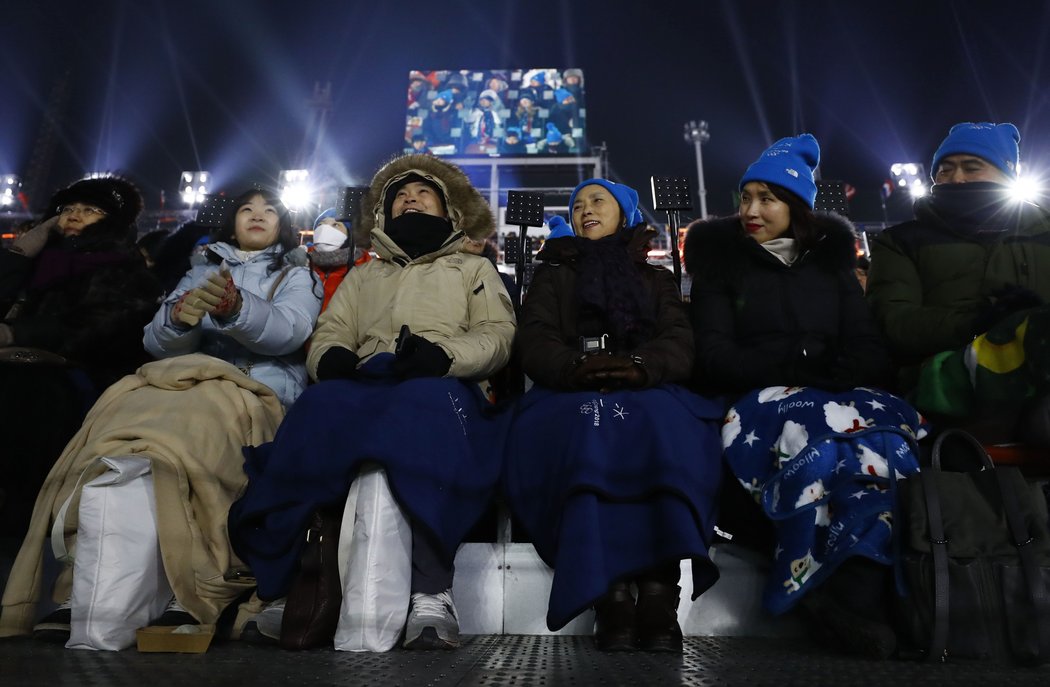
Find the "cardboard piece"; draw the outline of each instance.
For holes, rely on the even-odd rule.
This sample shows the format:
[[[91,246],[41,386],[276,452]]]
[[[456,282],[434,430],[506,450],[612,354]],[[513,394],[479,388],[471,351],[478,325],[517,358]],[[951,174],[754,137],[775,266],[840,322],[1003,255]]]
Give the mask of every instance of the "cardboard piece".
[[[150,626],[136,630],[138,652],[200,653],[207,651],[215,634],[215,626],[211,624],[201,625],[167,626]],[[175,632],[179,627],[194,631],[182,632]]]

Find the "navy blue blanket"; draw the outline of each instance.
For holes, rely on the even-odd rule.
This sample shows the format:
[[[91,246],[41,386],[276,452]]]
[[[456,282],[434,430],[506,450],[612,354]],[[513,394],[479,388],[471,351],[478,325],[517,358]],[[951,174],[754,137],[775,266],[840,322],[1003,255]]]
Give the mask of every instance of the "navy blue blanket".
[[[504,480],[505,496],[545,562],[555,570],[547,617],[548,628],[558,630],[607,591],[609,583],[667,563],[693,558],[694,598],[716,581],[717,572],[708,557],[721,472],[721,455],[718,430],[724,407],[720,402],[701,397],[673,384],[652,389],[601,394],[594,392],[556,392],[536,386],[521,399],[508,439]]]
[[[259,597],[269,599],[284,596],[297,566],[308,519],[319,507],[344,502],[349,486],[364,461],[384,465],[396,499],[415,524],[432,531],[450,562],[459,543],[490,503],[497,485],[509,413],[496,414],[476,384],[450,378],[422,378],[399,382],[382,378],[367,381],[333,380],[309,387],[293,405],[271,443],[245,450],[245,470],[250,478],[245,493],[231,508],[229,519],[230,538],[236,553],[250,566],[257,579]]]
[[[916,442],[928,432],[922,416],[904,401],[886,392],[862,388],[836,394],[809,387],[771,387],[746,394],[728,411],[722,432],[727,462],[734,475],[774,522],[777,534],[777,548],[764,596],[764,604],[772,613],[782,613],[794,606],[802,595],[820,584],[849,556],[862,556],[888,565],[892,560],[892,515],[894,508],[894,481],[919,471]]]

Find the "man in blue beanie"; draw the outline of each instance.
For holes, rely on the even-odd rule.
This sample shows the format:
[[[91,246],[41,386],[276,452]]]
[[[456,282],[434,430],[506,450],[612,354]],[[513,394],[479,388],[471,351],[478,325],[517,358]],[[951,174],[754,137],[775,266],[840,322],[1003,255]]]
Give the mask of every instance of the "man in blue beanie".
[[[884,231],[873,240],[867,295],[900,368],[899,390],[932,419],[935,427],[963,426],[987,444],[1020,441],[1050,447],[1050,374],[1050,354],[1033,343],[1043,339],[1043,328],[1050,330],[1050,255],[1050,211],[1011,197],[1009,186],[1018,176],[1018,129],[1010,123],[966,122],[953,126],[932,157],[932,192],[914,202],[915,219]],[[1011,365],[988,363],[987,353],[994,347],[999,352],[1012,345],[1015,354]],[[1001,393],[1008,374],[1013,381],[1012,393]]]

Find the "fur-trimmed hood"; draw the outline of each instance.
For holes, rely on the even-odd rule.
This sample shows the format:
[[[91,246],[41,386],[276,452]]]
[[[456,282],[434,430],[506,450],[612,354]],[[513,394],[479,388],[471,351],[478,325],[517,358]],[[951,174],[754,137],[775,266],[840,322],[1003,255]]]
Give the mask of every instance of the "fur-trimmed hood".
[[[382,230],[385,224],[384,199],[389,186],[412,172],[438,185],[445,197],[446,208],[454,230],[461,232],[473,240],[483,240],[495,231],[495,220],[487,202],[473,186],[468,178],[458,167],[431,155],[413,154],[395,158],[378,170],[372,180],[366,200],[362,205],[362,216],[354,227],[355,245],[364,246],[370,245],[372,232],[377,229]]]
[[[692,275],[709,272],[732,273],[739,261],[756,256],[763,257],[768,254],[759,244],[745,234],[741,226],[739,217],[735,215],[711,220],[698,220],[689,226],[684,249],[685,269]],[[857,235],[852,223],[839,215],[832,213],[816,212],[815,224],[819,238],[811,249],[801,256],[800,260],[813,261],[826,270],[835,271],[854,268],[857,264],[856,241]]]

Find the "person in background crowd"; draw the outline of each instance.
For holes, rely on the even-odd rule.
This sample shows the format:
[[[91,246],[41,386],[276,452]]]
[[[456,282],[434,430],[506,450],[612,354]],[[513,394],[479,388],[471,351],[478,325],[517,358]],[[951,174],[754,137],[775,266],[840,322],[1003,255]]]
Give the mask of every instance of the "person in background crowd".
[[[326,309],[333,295],[351,268],[372,259],[368,251],[354,246],[350,236],[349,224],[339,219],[335,208],[329,208],[321,213],[314,222],[312,245],[309,252],[309,260],[315,274],[323,286],[322,312]]]
[[[522,139],[521,128],[515,127],[508,127],[505,132],[504,138],[500,141],[499,150],[500,155],[519,155],[528,153],[526,144]]]
[[[515,109],[508,120],[508,125],[518,129],[521,133],[522,139],[527,142],[541,134],[544,130],[536,102],[531,93],[523,93],[519,99]]]
[[[550,109],[548,117],[548,127],[553,124],[560,133],[571,136],[574,127],[578,127],[578,106],[572,92],[564,88],[559,88],[554,91],[554,103]]]
[[[410,111],[419,109],[421,104],[425,104],[426,100],[426,94],[430,89],[430,85],[423,73],[417,70],[410,71],[410,82],[407,93],[407,107]]]
[[[416,154],[430,154],[430,150],[427,141],[426,135],[421,132],[417,132],[412,135],[411,140],[412,152]]]
[[[691,224],[685,244],[686,267],[692,276],[690,314],[696,341],[695,385],[709,393],[724,394],[732,404],[721,429],[726,461],[733,476],[723,487],[719,527],[733,536],[732,542],[774,553],[763,601],[772,613],[784,613],[800,603],[809,627],[823,642],[842,651],[885,659],[897,649],[888,611],[892,597],[892,479],[918,470],[915,442],[927,433],[921,417],[902,400],[877,389],[891,381],[890,361],[855,274],[855,233],[849,222],[835,214],[813,213],[820,148],[812,135],[806,134],[778,140],[748,167],[741,180],[739,215]]]
[[[142,346],[141,331],[154,312],[163,292],[135,247],[136,219],[143,207],[139,191],[130,181],[116,177],[80,180],[54,194],[41,221],[0,252],[0,393],[9,401],[0,417],[4,448],[0,455],[5,498],[0,506],[0,533],[21,537],[28,523],[33,500],[52,464],[81,423],[86,412],[102,390],[149,359]]]
[[[634,189],[603,179],[590,179],[577,186],[569,199],[572,235],[548,239],[536,259],[542,261],[526,294],[517,343],[524,371],[536,383],[521,400],[508,440],[504,482],[509,505],[555,575],[546,616],[549,629],[557,630],[592,605],[596,611],[594,641],[600,650],[682,651],[682,632],[678,622],[680,560],[692,559],[694,599],[716,581],[719,572],[709,558],[721,469],[719,430],[722,405],[678,386],[690,378],[694,346],[686,310],[670,271],[646,264],[648,244],[654,233],[644,222]]]
[[[545,72],[541,71],[535,71],[530,77],[520,90],[519,97],[529,97],[532,103],[538,106],[546,106],[547,103],[553,90],[552,86],[547,82],[547,76]]]
[[[561,87],[569,91],[573,95],[574,100],[578,107],[583,107],[584,85],[582,70],[574,68],[564,70],[562,77]]]
[[[496,104],[500,101],[498,96],[493,90],[485,90],[480,93],[475,107],[471,112],[467,120],[465,133],[467,145],[474,147],[468,148],[468,152],[488,152],[491,147],[495,146],[497,140],[496,133],[501,124],[501,117],[495,109]]]
[[[107,390],[57,462],[37,500],[36,512],[50,516],[78,486],[84,469],[98,473],[97,457],[142,456],[150,458],[155,483],[157,535],[171,596],[167,611],[152,624],[175,625],[215,622],[224,608],[247,589],[245,581],[223,579],[235,563],[226,532],[226,512],[245,484],[241,447],[270,440],[284,411],[307,385],[303,348],[321,306],[309,270],[285,261],[296,245],[288,213],[275,195],[253,188],[238,197],[228,221],[207,249],[207,262],[193,266],[159,308],[143,333],[145,346],[159,360],[145,365]],[[46,517],[36,519],[21,551],[4,598],[4,630],[22,629],[35,600],[30,579],[40,571],[33,564],[49,524]],[[71,618],[88,618],[94,610],[70,592],[75,576],[86,573],[75,566],[66,569],[54,587],[56,600],[66,602],[34,627],[34,634],[43,640],[69,641]],[[112,574],[126,574],[119,560],[98,563]],[[76,524],[67,536],[75,541]]]
[[[445,90],[439,91],[432,102],[422,125],[422,132],[430,146],[442,146],[454,143],[452,129],[460,123],[457,112],[453,107],[454,103],[452,90]]]
[[[898,387],[941,428],[961,425],[987,444],[1023,442],[1050,448],[1050,351],[1040,343],[1050,336],[1050,210],[1012,198],[1008,186],[1018,177],[1020,133],[1012,123],[964,122],[953,126],[932,157],[932,192],[914,202],[915,219],[884,231],[873,239],[867,296],[899,366]],[[1009,364],[990,362],[990,357],[1007,356]]]
[[[433,156],[407,154],[381,167],[372,181],[364,215],[354,230],[356,243],[372,246],[378,258],[350,271],[320,318],[306,364],[316,382],[293,407],[272,443],[247,451],[248,488],[230,511],[229,532],[236,551],[249,564],[258,581],[259,598],[276,603],[260,615],[278,608],[290,586],[310,516],[322,507],[342,504],[363,463],[373,462],[385,468],[393,492],[412,529],[410,606],[403,641],[405,648],[450,649],[459,645],[459,627],[452,592],[455,550],[494,496],[501,460],[503,421],[490,416],[487,379],[508,363],[515,325],[514,308],[491,261],[462,251],[465,239],[484,240],[496,227],[487,203],[458,168]],[[280,621],[265,624],[277,631]]]

